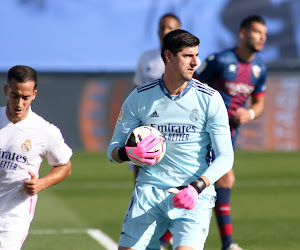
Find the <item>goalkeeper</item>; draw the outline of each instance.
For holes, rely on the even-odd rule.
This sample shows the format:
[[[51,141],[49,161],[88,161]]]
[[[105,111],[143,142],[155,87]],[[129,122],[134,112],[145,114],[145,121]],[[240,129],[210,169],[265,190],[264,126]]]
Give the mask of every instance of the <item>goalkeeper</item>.
[[[231,169],[233,164],[233,151],[231,142],[227,111],[221,96],[217,91],[192,78],[197,62],[199,39],[188,32],[181,29],[169,32],[164,38],[161,55],[165,64],[165,72],[161,79],[136,88],[125,101],[120,112],[107,153],[108,157],[112,162],[119,163],[129,160],[129,156],[150,164],[141,168],[137,177],[135,187],[124,221],[119,243],[119,250],[129,250],[160,249],[159,240],[168,228],[173,235],[173,247],[177,250],[184,250],[203,249],[208,234],[212,211],[215,203],[216,195],[213,184]],[[125,145],[126,138],[133,129],[142,125],[155,127],[163,133],[166,139],[167,149],[164,158],[158,163],[153,165],[156,154],[146,152],[158,143],[157,139],[151,137],[144,139],[138,147],[134,148]],[[212,146],[213,146],[216,160],[212,161]]]

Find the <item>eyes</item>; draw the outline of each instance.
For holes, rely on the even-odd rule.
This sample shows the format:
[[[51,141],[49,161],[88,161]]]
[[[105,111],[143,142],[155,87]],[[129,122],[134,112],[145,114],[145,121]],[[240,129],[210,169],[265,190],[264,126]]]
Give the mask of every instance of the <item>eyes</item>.
[[[15,93],[11,93],[12,98],[15,99],[19,99],[20,98],[24,100],[25,101],[29,100],[31,96],[30,95],[28,96],[21,96]]]
[[[183,55],[183,57],[186,57],[186,58],[192,58],[195,57],[195,55],[192,55],[192,54]],[[196,56],[197,56],[197,55]]]

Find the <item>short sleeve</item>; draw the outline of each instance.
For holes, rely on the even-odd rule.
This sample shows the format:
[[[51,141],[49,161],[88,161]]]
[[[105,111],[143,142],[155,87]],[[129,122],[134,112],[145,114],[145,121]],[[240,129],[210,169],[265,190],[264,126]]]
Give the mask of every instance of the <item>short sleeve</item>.
[[[45,154],[49,164],[53,166],[58,166],[66,164],[70,159],[72,155],[72,151],[70,147],[66,144],[60,130],[55,126],[51,124],[50,124],[48,129],[47,138],[47,146]]]

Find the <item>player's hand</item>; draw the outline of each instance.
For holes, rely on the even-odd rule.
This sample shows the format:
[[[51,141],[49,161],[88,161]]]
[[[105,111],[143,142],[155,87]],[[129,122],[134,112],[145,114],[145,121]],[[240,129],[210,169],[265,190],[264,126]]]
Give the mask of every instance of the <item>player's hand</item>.
[[[153,152],[147,152],[152,149],[159,143],[160,143],[160,139],[159,138],[155,138],[154,134],[150,134],[150,135],[138,143],[136,147],[133,147],[125,146],[125,150],[127,155],[132,158],[143,163],[145,163],[149,165],[154,165],[155,163],[155,158],[161,154],[160,150]]]
[[[38,193],[41,189],[39,186],[39,180],[35,174],[33,172],[29,171],[29,173],[31,177],[31,180],[27,179],[24,181],[24,185],[23,187],[25,192],[29,195],[34,195]]]
[[[174,207],[186,209],[190,210],[194,208],[196,206],[198,198],[198,193],[196,189],[193,186],[189,185],[187,186],[183,186],[167,190],[170,192],[174,193],[178,192],[172,199]],[[176,190],[177,188],[177,192]]]
[[[244,108],[238,108],[236,111],[235,116],[234,114],[234,118],[240,125],[245,124],[252,120],[251,117],[249,110]]]
[[[209,185],[209,181],[206,177],[202,176],[201,177],[197,179],[190,184],[186,186],[182,186],[175,188],[171,188],[167,190],[169,193],[176,194],[172,199],[173,201],[173,206],[176,207],[187,209],[192,209],[196,206],[198,198],[198,195],[205,189],[207,184],[208,185]],[[203,180],[206,179],[207,183],[208,184]]]

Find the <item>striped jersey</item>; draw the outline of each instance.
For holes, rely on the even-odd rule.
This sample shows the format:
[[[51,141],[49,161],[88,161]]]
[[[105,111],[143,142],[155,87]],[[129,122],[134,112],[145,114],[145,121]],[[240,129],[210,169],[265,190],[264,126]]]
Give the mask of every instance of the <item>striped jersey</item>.
[[[194,79],[190,80],[184,90],[178,96],[171,96],[165,87],[161,78],[151,83],[136,88],[128,97],[123,104],[116,124],[114,133],[108,148],[108,158],[112,161],[111,153],[114,148],[124,146],[127,137],[135,127],[144,125],[154,127],[160,131],[165,137],[167,146],[164,158],[158,163],[152,166],[141,167],[138,175],[136,179],[136,184],[150,184],[162,188],[176,187],[182,185],[186,185],[203,175],[207,177],[212,184],[224,174],[229,171],[232,166],[233,156],[227,111],[219,92]],[[214,188],[212,185],[203,191],[214,196]],[[217,158],[211,163],[211,147],[213,147]]]
[[[220,53],[210,55],[195,72],[194,77],[207,84],[213,88],[219,91],[224,101],[227,108],[231,127],[231,129],[235,129],[239,125],[234,123],[231,119],[237,108],[245,107],[247,99],[250,95],[255,96],[264,95],[266,87],[265,85],[267,72],[265,64],[257,54],[251,62],[244,61],[238,57],[235,51],[235,48],[227,50]]]

